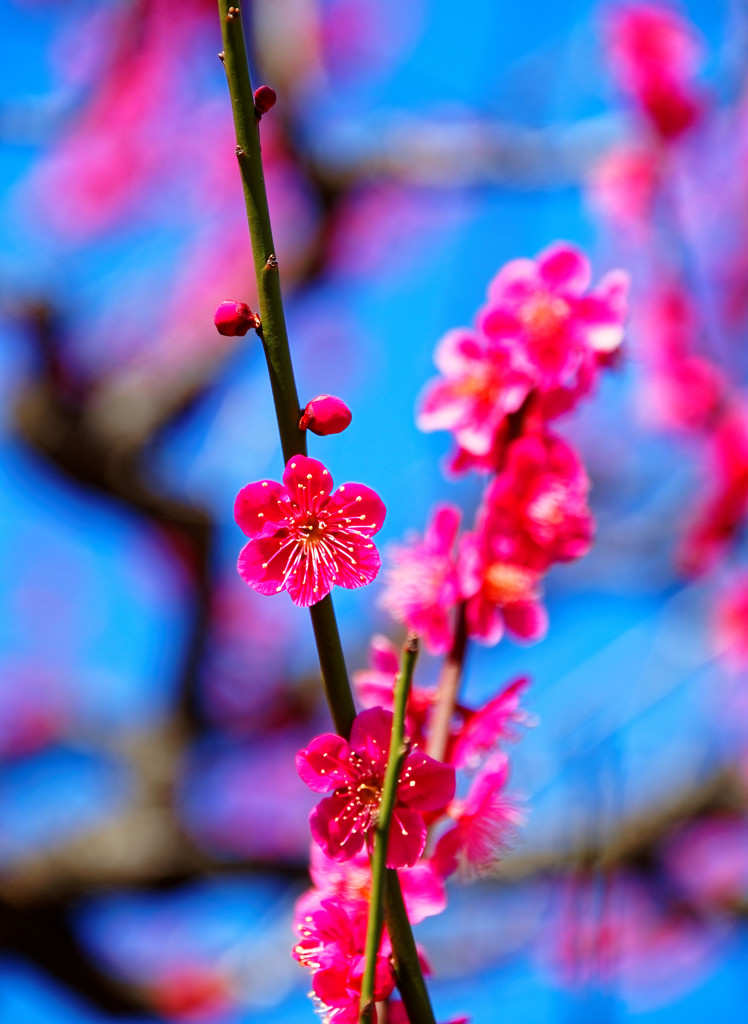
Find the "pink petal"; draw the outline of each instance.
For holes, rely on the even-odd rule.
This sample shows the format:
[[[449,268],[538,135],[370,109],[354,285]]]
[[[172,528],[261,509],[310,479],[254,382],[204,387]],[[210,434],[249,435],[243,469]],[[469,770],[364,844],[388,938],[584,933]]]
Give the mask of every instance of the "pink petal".
[[[333,481],[329,472],[322,463],[317,460],[304,456],[293,456],[288,462],[283,475],[283,482],[293,500],[305,505],[307,500],[301,500],[303,496],[314,495],[319,495],[324,498],[329,496],[332,491]]]
[[[532,259],[517,259],[507,263],[498,273],[489,286],[488,293],[491,306],[508,307],[510,311],[520,305],[537,292],[540,281],[537,265]]]
[[[437,761],[418,749],[412,749],[405,759],[398,788],[398,800],[409,808],[421,811],[435,811],[446,807],[454,797],[456,782],[454,766]]]
[[[410,921],[415,925],[427,917],[442,913],[446,906],[447,899],[444,885],[430,863],[420,862],[411,867],[402,869],[399,873],[405,905]]]
[[[251,539],[275,530],[286,521],[288,510],[284,499],[288,499],[285,487],[275,481],[265,480],[249,484],[242,488],[236,498],[234,509],[235,520],[244,533]]]
[[[545,249],[538,257],[538,271],[543,282],[551,292],[575,295],[581,295],[589,286],[591,278],[591,271],[588,259],[580,249],[567,243],[559,242]]]
[[[333,583],[340,583],[339,577],[334,579],[328,572],[318,566],[316,576],[311,561],[305,557],[299,564],[298,568],[289,575],[285,586],[293,602],[299,607],[309,607],[317,603],[330,593]]]
[[[501,306],[487,305],[477,312],[476,322],[481,331],[485,333],[492,341],[506,341],[520,337],[522,332],[521,324],[515,315]]]
[[[350,750],[348,743],[341,737],[334,734],[325,734],[312,740],[308,747],[300,751],[296,756],[296,767],[300,778],[315,792],[326,792],[339,786],[347,784],[351,779],[351,771],[347,760]]]
[[[438,344],[435,353],[434,360],[437,367],[446,378],[457,378],[473,371],[474,364],[484,358],[485,352],[485,342],[474,334],[462,327],[448,332]]]
[[[461,517],[461,512],[457,507],[450,505],[441,505],[436,508],[432,520],[425,533],[425,539],[428,545],[437,553],[448,555],[451,550],[459,529]]]
[[[548,616],[545,608],[542,604],[533,602],[517,602],[504,607],[503,612],[506,628],[518,637],[530,641],[536,641],[541,639],[546,635],[548,627]]]
[[[396,807],[393,813],[387,848],[387,860],[386,864],[387,868],[412,867],[416,862],[426,845],[427,829],[422,817],[418,812],[404,808]]]
[[[377,634],[372,639],[370,643],[370,658],[372,666],[378,673],[396,674],[399,670],[399,650],[385,635]]]
[[[437,842],[431,861],[437,874],[442,878],[446,878],[457,870],[458,864],[458,854],[461,848],[461,837],[458,828],[454,827],[442,835]]]
[[[469,533],[464,535],[461,541],[458,558],[458,572],[461,596],[465,598],[471,597],[479,591],[482,585],[484,562],[479,541],[474,534]]]
[[[272,595],[284,589],[283,572],[287,557],[286,553],[281,551],[284,538],[275,536],[252,540],[246,544],[240,553],[237,565],[238,571],[243,580],[256,591],[265,595]]]
[[[309,821],[312,837],[330,859],[337,861],[345,861],[351,859],[364,846],[364,834],[357,829],[356,811],[351,806],[347,798],[334,795],[324,799],[312,810]]]
[[[384,768],[387,762],[389,750],[393,719],[393,713],[380,707],[375,707],[363,711],[355,717],[351,730],[349,743],[353,749],[367,754],[373,766]]]
[[[489,646],[493,646],[501,639],[504,629],[504,621],[500,609],[494,604],[479,594],[469,600],[466,607],[466,617],[469,635],[483,643]]]
[[[438,379],[428,384],[420,405],[420,410],[417,415],[416,422],[418,429],[424,432],[430,432],[440,430],[451,430],[459,423],[466,414],[468,406],[465,397],[456,386],[453,380]]]
[[[344,519],[350,519],[357,530],[365,530],[369,536],[379,531],[383,525],[386,514],[386,507],[377,493],[367,486],[357,483],[347,483],[338,488],[330,500],[330,507]]]

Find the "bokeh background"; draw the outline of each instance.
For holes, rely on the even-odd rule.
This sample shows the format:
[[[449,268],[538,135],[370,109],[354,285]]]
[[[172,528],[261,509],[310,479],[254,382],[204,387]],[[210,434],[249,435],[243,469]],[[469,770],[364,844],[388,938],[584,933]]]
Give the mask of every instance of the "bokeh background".
[[[720,633],[720,603],[741,578],[740,529],[703,572],[685,572],[680,549],[690,521],[717,473],[709,433],[674,422],[647,358],[663,325],[647,304],[666,282],[694,303],[693,341],[740,394],[745,372],[748,212],[747,7],[743,0],[701,0],[679,7],[703,55],[695,76],[700,115],[686,133],[663,142],[611,73],[609,4],[426,0],[252,0],[245,18],[256,84],[270,82],[280,98],[261,125],[270,199],[301,401],[325,391],[343,396],[355,414],[349,431],[311,444],[339,482],[358,479],[377,489],[389,509],[380,548],[423,526],[439,499],[475,509],[481,481],[444,473],[449,437],[418,433],[413,415],[443,332],[471,320],[500,264],[566,238],[590,251],[596,275],[618,265],[632,272],[632,325],[624,359],[582,411],[560,428],[584,452],[599,535],[591,556],[550,573],[550,635],[533,648],[511,642],[470,652],[465,692],[476,703],[519,674],[531,676],[528,705],[538,722],[512,749],[512,792],[523,798],[529,817],[495,878],[451,887],[449,910],[417,927],[435,969],[431,988],[440,1020],[463,1011],[477,1024],[639,1020],[659,1024],[741,1012],[748,1003],[746,724],[738,614]],[[306,884],[310,794],[295,776],[293,754],[326,725],[308,617],[286,598],[264,599],[243,586],[234,569],[242,538],[232,519],[234,494],[249,480],[280,476],[281,458],[262,354],[256,339],[219,338],[211,322],[218,301],[254,298],[216,9],[212,0],[0,0],[0,387],[2,391],[0,451],[0,1021],[8,1024],[179,1021],[299,1023],[313,1018],[306,974],[290,959],[292,904]],[[350,669],[363,668],[372,634],[403,635],[379,607],[380,585],[335,595]],[[666,179],[657,205],[651,202],[653,159]],[[439,663],[423,656],[418,678],[434,681]]]

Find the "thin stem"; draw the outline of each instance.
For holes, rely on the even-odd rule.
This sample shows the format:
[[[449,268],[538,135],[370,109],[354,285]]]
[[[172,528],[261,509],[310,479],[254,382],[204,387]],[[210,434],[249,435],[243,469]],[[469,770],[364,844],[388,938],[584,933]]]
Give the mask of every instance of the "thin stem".
[[[450,731],[450,727],[459,692],[467,648],[467,639],[466,606],[464,602],[459,606],[452,646],[441,668],[437,688],[437,698],[430,729],[427,751],[430,756],[440,761],[444,760]]]
[[[414,634],[410,634],[403,648],[400,672],[397,678],[394,691],[393,720],[387,766],[382,790],[371,865],[372,880],[365,952],[365,967],[362,983],[360,1009],[360,1024],[370,1024],[374,1019],[376,965],[381,941],[384,922],[384,896],[388,841],[400,774],[407,749],[404,740],[404,726],[407,702],[411,687],[414,669],[419,650],[418,637]]]
[[[250,234],[262,325],[259,334],[266,357],[284,459],[306,454],[306,434],[298,428],[301,414],[285,324],[278,265],[272,235],[262,163],[259,135],[239,1],[218,0],[223,46],[222,58],[229,86],[237,143],[236,151],[243,188]],[[420,1024],[435,1024],[397,874],[388,870],[384,899],[388,930],[392,944],[398,985],[409,1019]],[[310,609],[327,700],[336,730],[347,739],[355,714],[355,709],[332,602],[329,595]]]

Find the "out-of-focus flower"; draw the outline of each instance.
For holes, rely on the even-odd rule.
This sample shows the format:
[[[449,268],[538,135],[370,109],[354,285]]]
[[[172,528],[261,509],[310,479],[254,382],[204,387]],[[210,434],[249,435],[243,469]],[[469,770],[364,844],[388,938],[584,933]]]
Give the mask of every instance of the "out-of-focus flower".
[[[354,721],[349,742],[334,734],[326,734],[315,738],[308,747],[296,756],[297,769],[302,780],[315,792],[334,791],[313,810],[310,823],[313,838],[330,858],[341,861],[349,860],[368,842],[377,823],[388,756],[393,714],[381,708],[373,708],[361,712]],[[445,808],[454,795],[455,785],[454,769],[429,757],[413,747],[405,756],[401,768],[387,851],[387,867],[413,866],[423,850],[426,840],[426,826],[421,812],[437,811]]]
[[[438,346],[435,355],[435,362],[444,377],[428,385],[416,423],[422,431],[450,430],[461,447],[475,456],[487,455],[491,451],[495,433],[506,415],[519,409],[533,384],[528,373],[513,361],[511,345],[501,342],[495,342],[481,334],[464,329],[457,329],[447,333]]]
[[[648,148],[628,146],[615,148],[603,156],[593,167],[588,184],[588,192],[590,203],[595,210],[617,225],[639,232],[648,225],[661,173],[658,155]]]
[[[353,680],[359,702],[366,708],[379,706],[389,710],[393,709],[394,686],[400,665],[399,649],[384,636],[376,635],[370,643],[370,654],[371,668],[353,672]],[[424,748],[427,742],[426,731],[428,719],[436,697],[436,691],[413,684],[409,692],[406,710],[405,729],[408,740]]]
[[[718,655],[724,657],[729,665],[735,669],[742,669],[748,666],[748,575],[742,574],[731,582],[728,588],[719,596],[714,615],[713,629],[714,647]]]
[[[536,260],[520,259],[511,261],[502,268],[489,286],[488,303],[478,315],[479,328],[495,343],[512,344],[513,358],[521,363],[532,384],[541,397],[544,414],[550,418],[569,410],[593,387],[597,378],[599,356],[608,356],[619,347],[623,339],[623,325],[627,313],[628,275],[622,271],[609,272],[599,283],[595,290],[586,295],[592,277],[589,262],[582,252],[570,244],[559,242],[540,253]]]
[[[515,636],[528,641],[541,640],[547,629],[547,614],[541,602],[541,586],[542,570],[527,566],[523,552],[493,552],[491,538],[484,534],[466,534],[460,547],[459,568],[462,594],[466,599],[466,615],[469,635],[485,644],[494,645],[501,639],[505,628]]]
[[[335,584],[351,589],[370,583],[379,572],[380,558],[371,538],[382,526],[387,511],[379,496],[368,487],[355,483],[343,484],[333,493],[331,476],[322,463],[304,456],[294,456],[287,463],[282,484],[267,480],[249,484],[240,491],[235,504],[235,516],[237,523],[250,540],[240,554],[238,568],[240,575],[254,590],[267,595],[287,590],[296,605],[309,606],[323,599]]]
[[[459,598],[459,582],[453,549],[460,522],[460,511],[453,506],[443,505],[436,508],[422,540],[415,537],[407,544],[393,546],[390,552],[391,567],[386,574],[386,587],[380,602],[396,620],[407,624],[408,629],[418,633],[427,649],[433,653],[442,653],[448,650],[452,641],[452,626],[449,615]]]
[[[655,129],[665,141],[676,138],[698,121],[703,102],[691,83],[701,59],[701,44],[694,27],[675,11],[659,4],[633,3],[608,11],[607,44],[613,72],[620,87],[636,101]]]
[[[519,539],[528,550],[528,563],[534,565],[547,561],[570,561],[587,553],[591,545],[594,523],[586,501],[589,482],[581,461],[572,447],[550,432],[541,435],[523,436],[509,446],[505,470],[491,482],[486,493],[484,510],[485,522],[483,529],[490,535],[493,548],[498,551],[504,536],[510,546],[515,546]]]
[[[459,769],[473,766],[487,753],[493,750],[502,742],[514,740],[518,735],[514,726],[531,724],[531,718],[520,706],[520,699],[529,684],[528,677],[521,677],[511,683],[482,707],[474,711],[462,710],[464,721],[456,736],[451,752],[450,761]]]
[[[488,870],[496,863],[502,848],[511,836],[513,829],[522,822],[523,816],[516,806],[503,795],[509,772],[509,762],[505,754],[499,753],[490,758],[473,780],[466,800],[454,800],[447,812],[457,823],[439,838],[431,860],[437,873],[445,877],[459,869],[468,875]]]
[[[692,898],[703,904],[721,906],[728,906],[738,900],[743,900],[748,892],[748,820],[742,817],[724,814],[711,816],[684,826],[668,843],[665,852],[665,860],[670,873]]]

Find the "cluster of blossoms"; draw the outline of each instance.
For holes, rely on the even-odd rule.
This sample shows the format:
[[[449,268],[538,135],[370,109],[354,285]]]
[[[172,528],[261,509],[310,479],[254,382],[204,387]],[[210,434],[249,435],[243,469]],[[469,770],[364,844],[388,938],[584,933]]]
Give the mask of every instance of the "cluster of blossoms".
[[[419,419],[422,429],[451,429],[457,444],[455,470],[477,469],[490,475],[473,529],[459,537],[460,512],[449,504],[437,508],[423,538],[395,549],[384,598],[385,606],[435,653],[446,653],[470,636],[494,645],[505,630],[525,639],[540,639],[548,625],[540,594],[543,578],[553,563],[574,560],[589,550],[594,526],[587,503],[589,483],[578,453],[547,426],[593,390],[601,369],[613,363],[622,341],[628,282],[623,272],[610,273],[591,291],[588,259],[570,244],[557,244],[533,260],[514,260],[498,273],[473,329],[450,332],[437,348],[437,362],[443,376],[428,388]],[[405,714],[405,751],[400,766],[386,852],[386,866],[399,872],[406,910],[412,923],[445,909],[445,880],[454,873],[475,874],[492,869],[522,815],[505,793],[510,772],[506,744],[529,719],[519,704],[528,680],[521,677],[477,709],[450,698],[445,724],[443,691],[410,687]],[[352,1024],[359,1019],[372,874],[369,862],[379,821],[393,725],[394,690],[399,668],[398,650],[381,636],[372,643],[372,666],[355,677],[361,710],[347,738],[332,733],[316,737],[297,757],[297,773],[313,791],[327,794],[311,814],[313,888],[297,905],[295,958],[312,972],[313,997],[325,1022]],[[265,595],[286,590],[297,605],[310,606],[325,598],[335,584],[353,589],[374,579],[381,563],[372,538],[382,526],[386,509],[377,495],[362,484],[347,484],[334,491],[328,470],[314,459],[296,455],[287,464],[282,483],[266,480],[247,485],[236,498],[235,519],[249,539],[239,558],[239,572],[248,584]],[[320,396],[305,409],[300,426],[326,433],[346,427],[351,415],[330,396]],[[392,952],[385,929],[374,969],[374,1000],[389,1000],[396,986]],[[391,1003],[388,1020],[408,1020],[403,1006]]]
[[[398,667],[398,650],[381,636],[372,645],[372,669],[356,674],[359,701],[368,707],[356,717],[348,742],[335,734],[319,735],[296,757],[299,775],[313,791],[329,793],[312,812],[310,823],[313,840],[311,874],[314,886],[296,906],[294,958],[312,971],[312,989],[326,1021],[346,1024],[358,1022],[371,877],[369,858],[381,802],[393,717],[391,708]],[[458,870],[476,872],[491,869],[522,815],[505,794],[509,763],[502,744],[515,737],[517,725],[529,721],[519,702],[527,680],[521,679],[508,686],[500,695],[478,710],[457,708],[444,762],[425,754],[435,693],[416,686],[409,696],[406,721],[407,751],[401,765],[387,851],[387,866],[398,870],[408,917],[413,924],[446,909],[445,879]],[[374,996],[378,1002],[389,998],[396,984],[389,942],[385,931],[377,960]],[[394,1003],[389,1019],[408,1021],[403,1009]]]
[[[490,285],[487,304],[478,314],[475,328],[450,331],[437,347],[436,362],[442,374],[426,391],[417,422],[423,430],[451,430],[458,448],[451,465],[454,470],[478,469],[490,475],[472,530],[458,538],[460,512],[448,504],[437,509],[424,535],[394,549],[383,604],[396,619],[418,633],[431,653],[445,653],[454,642],[456,609],[463,609],[468,635],[491,646],[507,631],[525,640],[539,640],[547,630],[547,616],[542,603],[542,579],[554,563],[575,560],[590,548],[594,524],[587,503],[589,483],[582,462],[572,447],[549,428],[549,422],[572,409],[594,388],[601,370],[615,361],[623,338],[628,282],[625,272],[612,271],[590,292],[590,263],[576,247],[559,242],[533,260],[521,259],[507,263]]]

